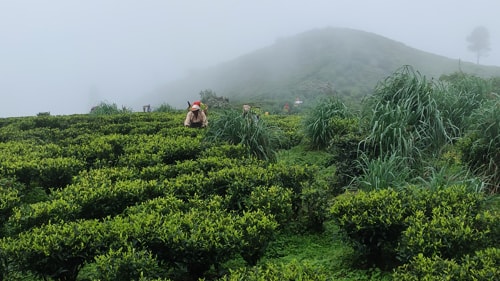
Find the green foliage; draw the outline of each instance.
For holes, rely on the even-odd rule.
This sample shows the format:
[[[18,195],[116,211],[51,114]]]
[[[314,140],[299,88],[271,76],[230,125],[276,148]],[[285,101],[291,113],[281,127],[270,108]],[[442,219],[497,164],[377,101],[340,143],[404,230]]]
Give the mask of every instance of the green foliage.
[[[360,120],[357,118],[334,118],[332,121],[332,125],[337,133],[332,138],[327,149],[333,156],[332,163],[335,167],[336,178],[335,189],[337,194],[350,185],[353,179],[362,173],[361,167],[356,162],[360,153],[359,144],[364,137],[359,125]]]
[[[346,193],[337,197],[330,210],[333,218],[361,256],[362,260],[364,259],[368,266],[374,264],[383,268],[392,265],[395,261],[396,254],[395,249],[400,236],[404,228],[405,211],[403,198],[401,193],[391,189],[383,189],[375,191],[369,192],[360,191],[356,193]]]
[[[460,204],[456,202],[453,207],[445,205],[432,208],[432,213],[430,217],[423,211],[418,211],[410,217],[407,218],[407,228],[403,231],[400,244],[398,247],[398,254],[400,259],[407,261],[411,258],[421,254],[427,257],[437,256],[450,259],[462,257],[463,255],[472,253],[477,249],[483,249],[490,246],[495,246],[495,242],[500,234],[495,226],[500,224],[500,215],[486,212],[474,215],[475,211],[473,209],[476,202],[464,202]]]
[[[365,148],[370,155],[379,156],[393,153],[404,158],[417,160],[426,155],[437,153],[440,147],[450,141],[446,124],[438,107],[434,96],[435,86],[419,73],[414,71],[410,66],[405,66],[393,74],[377,84],[373,96],[369,97],[364,104],[369,133],[364,142]]]
[[[471,255],[467,255],[459,260],[451,259],[445,259],[439,256],[427,257],[422,254],[418,254],[411,262],[400,267],[397,270],[393,275],[394,280],[408,281],[427,280],[431,281],[452,280],[466,280],[484,281],[497,280],[500,275],[500,249],[496,248],[489,248],[478,251]]]
[[[334,136],[345,133],[345,127],[340,124],[337,118],[341,119],[349,117],[349,112],[346,106],[337,98],[328,98],[320,100],[318,104],[311,110],[307,113],[303,120],[304,133],[310,142],[311,147],[316,148],[326,148],[330,143]]]
[[[275,236],[275,231],[278,225],[272,216],[267,215],[259,209],[258,211],[248,212],[244,212],[241,217],[238,218],[237,225],[242,234],[241,249],[241,257],[250,265],[256,265],[258,261],[262,258],[269,243]]]
[[[323,186],[319,184],[316,184],[309,187],[302,188],[300,199],[301,199],[300,214],[298,217],[304,229],[308,231],[321,232],[324,230],[324,222],[329,218],[327,208],[328,210],[328,203],[330,198],[327,186]]]
[[[332,215],[342,231],[354,246],[358,254],[365,258],[369,265],[374,264],[383,267],[392,267],[398,264],[396,258],[404,262],[410,260],[420,252],[427,256],[437,255],[447,258],[458,258],[474,250],[493,246],[499,234],[499,217],[497,212],[482,211],[484,196],[468,191],[465,186],[453,186],[435,191],[418,188],[409,188],[398,191],[390,189],[382,189],[369,192],[359,191],[355,193],[347,193],[337,197],[330,210]]]
[[[201,137],[182,136],[165,138],[163,135],[139,135],[130,138],[123,148],[124,155],[119,158],[118,165],[132,167],[141,168],[149,166],[153,166],[159,164],[171,164],[178,160],[194,159],[201,150]]]
[[[12,213],[13,208],[17,206],[20,203],[22,194],[21,191],[21,186],[12,179],[4,178],[0,178],[0,237],[3,237],[3,232],[2,227]]]
[[[442,75],[438,80],[445,82],[437,91],[436,100],[444,118],[448,119],[451,126],[448,130],[453,137],[461,137],[466,131],[468,127],[468,119],[474,111],[481,107],[483,102],[487,99],[493,89],[493,85],[491,81],[474,75],[461,72],[456,72],[449,75]]]
[[[315,269],[316,268],[308,263],[294,261],[285,264],[283,263],[276,263],[278,264],[269,263],[249,268],[244,268],[236,270],[233,270],[228,274],[217,280],[224,281],[236,281],[240,280],[253,281],[271,281],[288,280],[317,281],[328,280],[327,275]]]
[[[87,168],[94,168],[105,167],[111,165],[115,165],[119,158],[124,152],[124,146],[129,138],[123,136],[118,134],[110,134],[108,135],[100,136],[90,135],[89,139],[83,140],[84,136],[81,136],[81,142],[85,141],[85,143],[81,143],[69,144],[66,149],[66,154],[76,157],[84,161]]]
[[[246,147],[251,155],[263,160],[272,161],[276,161],[276,150],[280,145],[280,143],[283,138],[281,130],[277,127],[270,126],[266,120],[250,113],[245,115],[233,110],[234,111],[226,111],[222,113],[217,117],[213,117],[214,121],[213,120],[206,135],[205,140],[211,143],[221,143],[226,142],[230,144],[241,144]]]
[[[293,214],[292,205],[292,197],[293,195],[291,190],[277,185],[273,185],[271,186],[256,186],[251,192],[246,203],[247,208],[252,211],[260,211],[269,216],[273,216],[276,221],[281,225],[286,225],[291,219]]]
[[[103,102],[105,101],[102,102],[98,105],[93,107],[90,112],[91,115],[111,115],[125,113],[130,113],[133,111],[132,110],[125,107],[122,107],[122,109],[118,109],[117,105],[114,103]]]
[[[493,193],[498,192],[500,184],[500,107],[500,100],[497,95],[495,99],[488,102],[474,112],[469,120],[469,133],[461,141],[459,145],[463,155],[463,159],[476,174],[486,179],[489,184],[488,189]]]
[[[0,143],[0,174],[6,177],[15,177],[21,183],[29,187],[41,186],[48,191],[51,188],[60,188],[65,186],[70,183],[73,176],[83,169],[84,165],[81,161],[73,157],[62,157],[62,149],[59,145],[53,144],[37,144],[30,141],[13,142]]]
[[[301,121],[303,117],[300,115],[268,115],[261,118],[265,118],[267,122],[275,126],[280,128],[283,133],[283,139],[280,143],[280,149],[290,149],[300,144],[304,137],[303,131],[301,129]]]
[[[354,178],[354,185],[364,190],[373,190],[385,188],[397,188],[395,189],[403,188],[409,180],[411,176],[411,170],[408,165],[408,160],[394,153],[386,156],[380,156],[374,159],[370,159],[365,155],[360,156],[359,165],[362,170],[362,174]]]
[[[113,168],[99,170],[92,170],[92,172],[85,172],[75,178],[75,183],[66,187],[65,189],[53,191],[49,196],[48,200],[31,204],[25,204],[14,208],[12,214],[7,223],[8,230],[12,233],[18,233],[29,229],[35,226],[39,226],[49,222],[67,222],[79,219],[102,218],[111,215],[115,215],[119,214],[127,207],[146,200],[159,196],[164,193],[162,192],[156,181],[146,181],[133,178],[132,170],[119,169]]]
[[[129,281],[138,280],[142,278],[150,280],[161,276],[162,271],[156,260],[151,253],[143,250],[137,250],[130,246],[124,248],[120,248],[116,250],[110,249],[108,253],[101,255],[95,257],[95,273],[91,275],[92,280],[113,281],[118,280]]]
[[[213,266],[217,267],[223,262],[240,253],[245,256],[259,260],[277,225],[275,221],[261,212],[247,212],[240,216],[236,216],[221,209],[221,200],[214,197],[212,200],[193,200],[189,202],[190,208],[180,211],[173,211],[163,214],[157,211],[151,212],[149,208],[142,212],[133,213],[125,220],[117,219],[114,228],[118,235],[128,237],[130,242],[141,243],[151,251],[161,261],[174,268],[181,266],[190,277],[200,277]],[[163,205],[163,208],[168,208],[168,205]]]
[[[0,240],[0,248],[3,249],[3,254],[7,261],[21,271],[30,271],[44,278],[50,277],[56,280],[76,280],[79,271],[85,261],[90,261],[95,255],[100,247],[110,242],[104,240],[103,228],[99,226],[97,221],[88,220],[88,221],[60,224],[48,224],[39,228],[35,228],[31,231],[19,234],[17,237],[11,237]]]
[[[211,108],[228,108],[229,104],[229,100],[227,98],[220,96],[219,98],[215,92],[209,89],[205,89],[198,94],[200,94],[201,102],[207,105]]]

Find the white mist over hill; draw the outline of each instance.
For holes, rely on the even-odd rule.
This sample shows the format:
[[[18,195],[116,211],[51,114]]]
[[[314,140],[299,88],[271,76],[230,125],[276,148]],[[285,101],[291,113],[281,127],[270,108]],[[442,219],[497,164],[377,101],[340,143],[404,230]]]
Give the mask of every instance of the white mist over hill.
[[[143,104],[133,104],[138,97],[157,91],[166,83],[183,77],[188,73],[223,62],[272,44],[277,40],[316,28],[331,27],[346,27],[375,33],[425,51],[464,61],[475,61],[475,54],[468,50],[466,38],[476,26],[485,26],[490,33],[491,52],[480,60],[481,64],[500,66],[500,18],[498,14],[500,2],[493,0],[466,1],[458,3],[452,0],[433,1],[429,0],[413,1],[384,0],[380,1],[344,0],[312,0],[240,1],[222,0],[218,1],[108,0],[66,1],[62,0],[40,1],[0,1],[0,35],[2,39],[0,50],[0,117],[35,115],[40,112],[49,112],[53,115],[80,113],[87,113],[93,105],[103,101],[140,111]]]

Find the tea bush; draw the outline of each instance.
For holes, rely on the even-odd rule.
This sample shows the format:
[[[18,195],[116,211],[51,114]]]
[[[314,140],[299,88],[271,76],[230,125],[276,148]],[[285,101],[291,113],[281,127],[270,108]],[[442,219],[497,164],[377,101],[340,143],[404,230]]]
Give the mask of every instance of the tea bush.
[[[394,280],[409,281],[427,280],[431,281],[452,280],[488,281],[493,280],[498,280],[500,276],[500,248],[487,248],[483,250],[477,251],[473,254],[465,256],[459,259],[446,259],[439,256],[427,257],[422,254],[415,256],[411,262],[399,267],[393,275]]]
[[[500,217],[498,212],[491,212],[483,210],[484,196],[468,191],[465,186],[451,186],[437,191],[427,190],[419,188],[409,188],[398,191],[390,189],[377,190],[368,192],[362,191],[340,195],[334,201],[330,211],[334,219],[348,239],[353,244],[359,255],[365,258],[369,265],[374,264],[383,268],[391,268],[401,262],[407,262],[420,253],[426,256],[438,255],[444,258],[458,258],[475,250],[493,246],[499,234]]]

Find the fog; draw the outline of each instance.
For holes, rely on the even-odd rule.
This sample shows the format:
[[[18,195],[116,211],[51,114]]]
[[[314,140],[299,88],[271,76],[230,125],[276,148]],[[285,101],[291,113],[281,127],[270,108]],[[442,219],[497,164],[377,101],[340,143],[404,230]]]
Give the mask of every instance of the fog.
[[[41,112],[49,112],[53,115],[87,113],[91,107],[102,101],[112,103],[138,111],[142,110],[142,104],[133,104],[138,97],[157,91],[164,84],[183,77],[193,70],[206,68],[273,44],[278,38],[289,37],[315,28],[334,27],[346,27],[376,33],[418,49],[455,59],[476,62],[475,54],[467,49],[466,38],[476,26],[484,26],[489,30],[491,52],[480,60],[481,64],[500,66],[500,0],[459,1],[455,0],[422,0],[418,1],[386,0],[373,1],[367,0],[309,0],[215,0],[211,1],[195,0],[91,0],[79,1],[57,0],[0,0],[0,117],[31,116]]]

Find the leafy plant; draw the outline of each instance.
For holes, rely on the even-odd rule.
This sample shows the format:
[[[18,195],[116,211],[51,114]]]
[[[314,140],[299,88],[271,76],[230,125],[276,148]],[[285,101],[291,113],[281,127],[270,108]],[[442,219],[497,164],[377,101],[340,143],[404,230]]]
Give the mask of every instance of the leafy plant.
[[[489,248],[478,251],[471,255],[467,255],[459,260],[451,259],[446,259],[438,256],[428,257],[421,254],[417,255],[412,261],[398,268],[393,275],[394,280],[408,281],[421,280],[435,281],[448,280],[479,280],[483,281],[496,280],[500,274],[500,249],[496,248]]]
[[[476,174],[485,178],[489,185],[488,190],[493,193],[498,192],[500,185],[500,100],[497,95],[495,99],[486,103],[474,112],[469,119],[469,132],[460,143],[460,147],[463,154],[463,159]]]
[[[394,153],[406,159],[421,159],[426,155],[436,154],[441,146],[449,142],[450,138],[447,131],[446,120],[444,120],[436,102],[434,93],[435,85],[409,66],[405,66],[377,84],[374,94],[365,101],[364,105],[366,122],[369,133],[364,142],[367,152],[375,157]]]
[[[146,278],[151,279],[160,277],[162,271],[157,261],[151,253],[145,250],[137,250],[131,246],[124,248],[120,248],[117,250],[110,249],[107,254],[96,256],[95,258],[96,272],[92,275],[92,280],[112,281],[117,280],[138,280],[141,278]]]
[[[218,116],[214,118],[205,137],[205,141],[213,143],[221,143],[226,142],[230,144],[242,144],[247,148],[250,154],[260,159],[272,162],[276,160],[276,149],[278,148],[283,137],[281,130],[277,127],[270,126],[265,119],[253,114],[243,114],[234,110],[230,110],[222,113]]]
[[[404,187],[410,179],[411,171],[408,164],[409,160],[402,157],[394,153],[386,156],[380,156],[374,159],[369,159],[366,155],[362,155],[358,161],[357,161],[362,171],[361,175],[355,177],[352,184],[363,190],[373,190],[385,188],[394,188],[399,189]]]
[[[303,120],[304,133],[310,142],[311,147],[319,149],[320,148],[326,148],[335,135],[345,133],[341,129],[342,127],[337,125],[334,118],[345,118],[350,115],[347,107],[337,98],[331,97],[320,100],[318,104],[311,110],[307,113]]]

